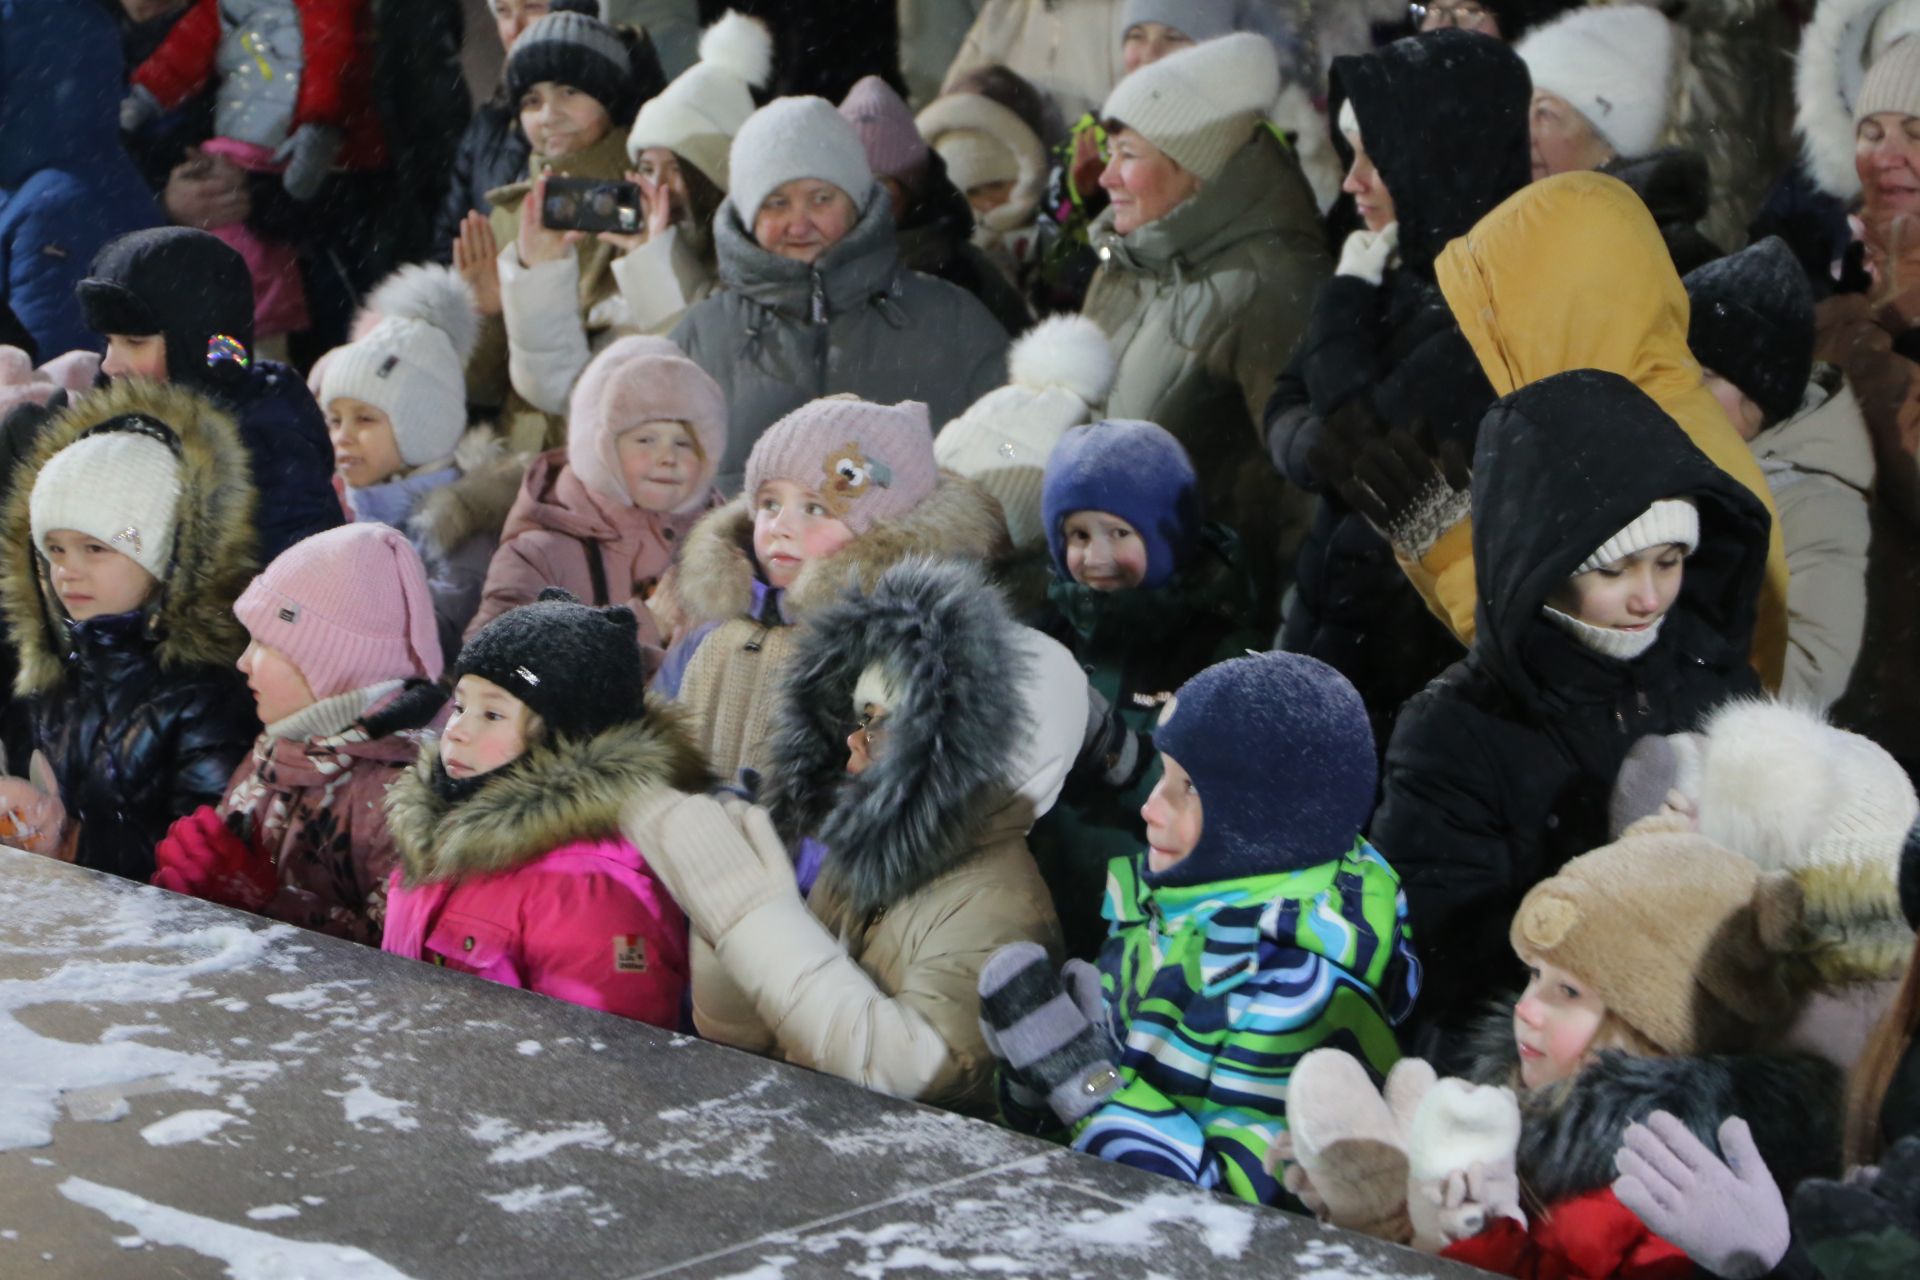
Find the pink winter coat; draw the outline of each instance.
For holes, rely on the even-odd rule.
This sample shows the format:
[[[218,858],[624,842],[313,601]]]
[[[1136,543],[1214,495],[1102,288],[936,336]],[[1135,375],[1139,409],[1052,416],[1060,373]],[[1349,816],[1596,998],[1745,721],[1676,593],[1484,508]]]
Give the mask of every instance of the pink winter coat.
[[[700,791],[707,781],[705,764],[672,714],[651,706],[645,716],[586,739],[558,738],[536,744],[523,757],[483,778],[477,790],[455,801],[435,788],[438,742],[430,743],[387,793],[388,822],[400,860],[388,890],[382,949],[671,1029],[678,1025],[689,973],[686,918],[636,848],[619,835],[619,813],[627,801],[657,790]]]
[[[528,469],[488,570],[481,603],[467,630],[468,639],[493,618],[508,609],[534,601],[545,586],[563,587],[587,604],[631,603],[639,620],[641,644],[658,648],[665,642],[644,602],[672,563],[680,542],[701,514],[672,515],[614,503],[590,490],[567,464],[566,449],[554,449],[538,456]],[[601,575],[596,583],[593,560],[597,560]]]

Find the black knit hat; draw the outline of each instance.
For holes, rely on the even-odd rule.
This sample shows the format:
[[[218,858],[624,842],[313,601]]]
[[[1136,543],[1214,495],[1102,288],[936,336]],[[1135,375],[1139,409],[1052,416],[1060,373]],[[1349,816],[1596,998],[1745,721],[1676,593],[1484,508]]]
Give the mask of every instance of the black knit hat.
[[[497,685],[530,707],[554,734],[590,738],[616,725],[637,720],[644,714],[645,675],[639,651],[637,619],[629,606],[588,607],[564,589],[546,588],[536,602],[507,611],[486,625],[462,647],[452,678],[474,675]]]
[[[534,22],[516,41],[507,63],[507,89],[515,108],[531,87],[540,82],[563,83],[590,95],[604,106],[615,126],[630,127],[641,105],[664,88],[665,76],[650,38],[644,32],[618,28],[579,12],[554,11]]]
[[[164,227],[132,232],[104,245],[76,290],[88,327],[101,335],[164,336],[169,381],[195,390],[213,390],[245,380],[253,356],[254,300],[252,275],[241,255],[210,232],[188,227]]]
[[[1771,423],[1786,420],[1798,412],[1812,374],[1815,320],[1811,287],[1798,260],[1780,237],[1770,237],[1740,252],[1695,269],[1683,278],[1692,305],[1688,341],[1695,358],[1706,368],[1725,377],[1762,408]]]

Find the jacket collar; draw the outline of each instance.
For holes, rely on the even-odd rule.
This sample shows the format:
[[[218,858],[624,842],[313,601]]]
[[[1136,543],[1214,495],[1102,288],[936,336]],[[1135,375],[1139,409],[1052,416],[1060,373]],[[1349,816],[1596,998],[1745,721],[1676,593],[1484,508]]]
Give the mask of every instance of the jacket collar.
[[[1125,235],[1114,232],[1112,208],[1102,213],[1090,232],[1098,256],[1131,271],[1161,277],[1175,277],[1187,267],[1204,262],[1241,241],[1259,238],[1305,236],[1317,243],[1320,235],[1310,196],[1301,201],[1284,199],[1288,185],[1304,186],[1282,142],[1264,125],[1231,159],[1219,177],[1203,185],[1193,196],[1164,216]]]
[[[790,320],[806,324],[816,317],[816,302],[827,319],[871,305],[885,305],[896,290],[901,270],[890,204],[879,188],[851,232],[810,265],[778,256],[757,245],[729,198],[716,215],[714,226],[721,285]]]

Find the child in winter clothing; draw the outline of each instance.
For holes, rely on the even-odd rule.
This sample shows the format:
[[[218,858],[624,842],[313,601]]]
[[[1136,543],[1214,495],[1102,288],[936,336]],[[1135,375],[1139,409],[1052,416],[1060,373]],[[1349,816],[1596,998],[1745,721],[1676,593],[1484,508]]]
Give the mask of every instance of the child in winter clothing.
[[[1490,1013],[1478,1029],[1467,1081],[1517,1094],[1519,1124],[1498,1121],[1497,1107],[1447,1107],[1443,1099],[1463,1082],[1445,1080],[1425,1091],[1396,1072],[1385,1100],[1356,1089],[1337,1094],[1309,1085],[1304,1067],[1292,1098],[1302,1131],[1344,1110],[1346,1143],[1371,1140],[1400,1160],[1401,1180],[1378,1179],[1373,1193],[1404,1202],[1416,1243],[1451,1258],[1515,1277],[1570,1276],[1631,1280],[1692,1274],[1684,1254],[1659,1231],[1671,1215],[1640,1188],[1647,1142],[1701,1151],[1717,1141],[1737,1169],[1761,1169],[1763,1156],[1787,1183],[1838,1168],[1840,1076],[1829,1062],[1768,1047],[1794,1011],[1777,953],[1796,925],[1800,901],[1795,885],[1663,818],[1654,817],[1617,842],[1575,859],[1530,891],[1510,925],[1510,942],[1531,978],[1511,1012]],[[1746,1265],[1766,1247],[1764,1226],[1728,1204],[1718,1216],[1722,1248],[1699,1261],[1716,1275],[1756,1277],[1772,1264]],[[1320,1172],[1337,1166],[1343,1153],[1328,1148],[1307,1159]],[[1312,1188],[1321,1201],[1351,1200],[1353,1188],[1321,1187]]]
[[[283,364],[254,358],[252,282],[242,257],[207,232],[181,226],[133,233],[107,244],[77,289],[89,327],[108,340],[102,372],[109,378],[173,383],[205,396],[237,423],[259,502],[254,516],[259,555],[268,563],[296,541],[344,522],[331,481],[333,466],[323,415],[295,372]]]
[[[1155,737],[1165,772],[1144,810],[1149,848],[1112,864],[1105,914],[1113,923],[1098,969],[1071,960],[1058,978],[1037,947],[1010,947],[996,954],[981,973],[980,990],[988,1047],[1002,1063],[1002,1110],[1017,1127],[1067,1134],[1075,1149],[1269,1205],[1288,1202],[1263,1164],[1269,1145],[1286,1130],[1288,1078],[1300,1056],[1328,1041],[1358,1047],[1377,1078],[1400,1057],[1392,1028],[1411,1008],[1419,983],[1397,875],[1359,833],[1374,798],[1376,759],[1364,707],[1352,686],[1328,666],[1300,655],[1266,654],[1220,663],[1186,682],[1165,705]]]
[[[483,598],[468,631],[474,633],[504,611],[533,600],[544,586],[560,586],[596,606],[627,600],[638,619],[640,639],[657,660],[667,637],[646,603],[699,514],[717,501],[710,482],[726,442],[727,408],[723,390],[673,344],[663,338],[632,336],[620,339],[593,360],[573,391],[567,447],[539,455],[529,468],[488,569]]]
[[[708,781],[703,763],[672,713],[646,703],[633,613],[623,606],[595,610],[554,589],[541,600],[504,614],[467,643],[456,666],[451,719],[388,793],[386,815],[400,859],[389,892],[382,949],[660,1026],[677,1026],[687,978],[686,923],[638,848],[620,835],[617,820],[622,802],[666,790],[701,791]]]
[[[1042,504],[1055,578],[1048,593],[1057,613],[1045,629],[1070,647],[1092,685],[1131,730],[1147,734],[1175,689],[1209,665],[1265,647],[1264,638],[1250,628],[1254,591],[1236,534],[1222,525],[1202,523],[1195,473],[1185,451],[1169,433],[1149,422],[1105,421],[1069,429],[1048,458]],[[1034,848],[1067,931],[1069,954],[1087,959],[1097,952],[1107,930],[1098,913],[1109,862],[1136,853],[1144,835],[1139,810],[1160,777],[1150,766],[1125,790],[1070,784],[1061,802],[1035,832]]]
[[[1,532],[7,564],[0,599],[21,662],[14,692],[30,701],[36,762],[34,782],[0,781],[0,800],[30,832],[26,847],[142,882],[153,874],[155,844],[173,821],[220,796],[259,728],[234,661],[246,643],[230,609],[253,571],[253,489],[238,432],[231,421],[188,391],[134,381],[90,394],[49,422],[13,483]]]
[[[694,1024],[710,1038],[833,1074],[879,1091],[981,1115],[992,1114],[992,1062],[983,1045],[975,989],[981,966],[1000,946],[1018,941],[1043,954],[1057,954],[1058,928],[1023,836],[1051,803],[1080,748],[1087,712],[1087,688],[1061,646],[1011,621],[976,565],[914,557],[886,571],[874,586],[822,609],[800,632],[769,748],[762,808],[734,815],[707,797],[630,804],[622,825],[645,848],[694,923]]]
[[[1818,709],[1830,708],[1847,689],[1866,626],[1869,526],[1868,499],[1876,475],[1871,438],[1858,402],[1836,366],[1814,364],[1815,311],[1806,275],[1783,240],[1771,237],[1736,254],[1696,269],[1684,278],[1691,305],[1688,341],[1712,391],[1761,465],[1777,510],[1789,568],[1787,659],[1781,696]]]
[[[1403,708],[1386,754],[1383,798],[1370,832],[1403,877],[1428,979],[1422,1026],[1450,1030],[1505,983],[1510,965],[1496,934],[1528,889],[1574,855],[1605,841],[1607,803],[1619,765],[1638,736],[1692,729],[1708,710],[1734,696],[1759,692],[1748,656],[1768,542],[1767,511],[1750,491],[1711,463],[1660,406],[1620,375],[1580,369],[1536,382],[1496,403],[1480,427],[1471,486],[1479,602],[1474,648]]]
[[[794,664],[801,623],[853,585],[870,586],[886,568],[915,553],[989,561],[1005,553],[1007,525],[996,503],[973,483],[937,471],[926,405],[914,401],[886,407],[845,396],[816,400],[776,422],[756,443],[746,465],[746,493],[701,519],[689,535],[674,577],[669,605],[685,631],[667,655],[654,687],[687,708],[695,736],[718,775],[730,778],[741,767],[760,768],[768,760],[768,730],[780,685]]]
[[[611,266],[616,251],[610,242],[545,227],[543,214],[547,175],[620,182],[628,169],[624,135],[639,106],[664,85],[657,57],[643,33],[617,28],[578,12],[553,12],[533,23],[515,43],[507,63],[507,88],[532,147],[528,177],[488,193],[494,207],[489,218],[469,214],[455,248],[455,264],[473,286],[484,318],[480,340],[467,365],[469,398],[477,404],[502,407],[501,420],[515,451],[534,452],[564,444],[565,420],[540,411],[513,385],[509,327],[521,322],[539,326],[538,312],[502,311],[505,297],[523,289],[522,273],[566,274],[571,259],[576,280],[575,313],[593,347],[610,340],[618,297]],[[533,334],[528,345],[538,347],[543,339]]]
[[[455,652],[476,611],[499,531],[524,469],[519,459],[507,454],[490,428],[467,429],[463,369],[479,324],[467,285],[449,268],[420,266],[403,269],[382,291],[384,318],[365,337],[330,355],[320,397],[347,503],[358,521],[376,521],[404,531],[427,568],[443,653]]]
[[[264,730],[217,805],[203,806],[175,823],[157,846],[155,885],[375,946],[379,944],[395,853],[382,802],[389,784],[420,754],[416,731],[437,716],[446,696],[438,681],[442,664],[425,570],[410,542],[390,527],[370,523],[345,526],[297,543],[256,578],[233,608],[252,639],[241,660]]]

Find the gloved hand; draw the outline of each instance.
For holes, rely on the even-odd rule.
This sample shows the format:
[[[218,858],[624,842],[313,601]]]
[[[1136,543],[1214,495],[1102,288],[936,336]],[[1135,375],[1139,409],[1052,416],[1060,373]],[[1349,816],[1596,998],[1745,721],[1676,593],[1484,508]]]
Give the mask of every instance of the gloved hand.
[[[1036,943],[1022,942],[1002,946],[988,959],[979,976],[982,1032],[990,1052],[1005,1065],[1011,1081],[1046,1103],[1063,1124],[1070,1126],[1103,1103],[1121,1084],[1110,1037],[1104,1032],[1105,1018],[1097,971],[1082,961],[1070,961],[1056,977],[1045,949]]]
[[[1343,498],[1382,534],[1399,553],[1416,560],[1425,555],[1444,533],[1471,514],[1471,470],[1463,449],[1451,439],[1436,447],[1419,432],[1396,428],[1364,445],[1352,465],[1351,478],[1337,488]]]
[[[120,105],[119,112],[119,123],[122,131],[132,133],[163,114],[163,108],[155,96],[143,86],[134,85]]]
[[[752,806],[736,819],[719,800],[706,796],[684,796],[662,787],[643,792],[622,814],[622,830],[664,882],[697,933],[716,944],[754,909],[783,897],[800,898],[789,853],[764,809]]]
[[[1621,1174],[1612,1185],[1617,1198],[1656,1234],[1682,1249],[1699,1267],[1727,1280],[1755,1280],[1773,1270],[1791,1244],[1791,1230],[1784,1200],[1756,1147],[1746,1122],[1738,1117],[1728,1118],[1717,1131],[1724,1161],[1667,1111],[1655,1111],[1644,1124],[1629,1125],[1614,1161]]]
[[[1377,232],[1361,229],[1350,233],[1344,243],[1335,274],[1360,279],[1377,286],[1383,281],[1385,269],[1398,246],[1398,226],[1395,222]]]
[[[258,911],[272,898],[278,887],[277,871],[270,857],[236,835],[212,806],[203,806],[175,822],[155,848],[156,871],[150,883],[175,892],[247,911]]]
[[[318,194],[344,141],[344,135],[336,128],[311,123],[302,125],[273,153],[274,164],[287,164],[281,183],[289,196],[297,201],[308,201]]]
[[[1521,1123],[1517,1101],[1510,1088],[1477,1085],[1451,1078],[1436,1082],[1419,1103],[1408,1129],[1408,1207],[1414,1247],[1435,1253],[1456,1241],[1480,1234],[1495,1217],[1509,1217],[1525,1224],[1515,1163]]]
[[[1791,1215],[1793,1233],[1821,1274],[1833,1280],[1878,1280],[1898,1276],[1901,1280],[1920,1272],[1920,1136],[1902,1138],[1887,1152],[1869,1180],[1856,1171],[1844,1183],[1820,1179],[1805,1179],[1794,1191]]]
[[[1280,1173],[1282,1184],[1322,1221],[1397,1243],[1406,1243],[1411,1234],[1407,1213],[1407,1157],[1401,1123],[1366,1069],[1356,1058],[1341,1049],[1316,1049],[1301,1058],[1288,1082],[1286,1142],[1270,1145],[1266,1159],[1269,1172]]]

